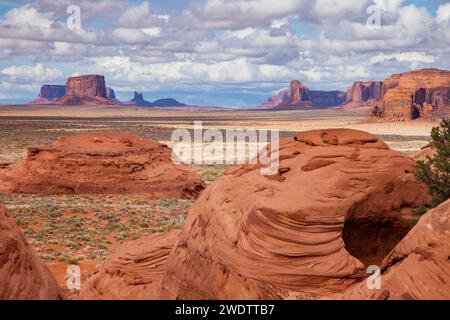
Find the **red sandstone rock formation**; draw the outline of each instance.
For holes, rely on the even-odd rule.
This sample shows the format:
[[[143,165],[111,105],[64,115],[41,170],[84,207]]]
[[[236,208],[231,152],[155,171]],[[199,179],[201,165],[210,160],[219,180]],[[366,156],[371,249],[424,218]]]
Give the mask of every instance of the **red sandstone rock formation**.
[[[292,80],[290,86],[290,90],[289,99],[288,101],[289,105],[298,105],[303,102],[308,101],[310,101],[309,88],[305,85],[297,80]]]
[[[0,193],[62,194],[144,194],[157,198],[189,198],[196,197],[204,187],[204,183],[200,178],[189,172],[185,165],[174,165],[171,158],[171,149],[160,143],[139,138],[125,133],[115,132],[99,132],[94,134],[63,137],[50,146],[29,149],[27,159],[8,166],[0,170]]]
[[[338,297],[344,299],[379,299],[408,300],[412,299],[423,300],[450,300],[450,200],[428,212],[420,219],[418,223],[408,234],[389,254],[382,262],[381,288],[369,290],[365,280]]]
[[[66,95],[71,96],[80,96],[101,97],[106,98],[106,89],[105,80],[103,76],[95,75],[83,75],[85,76],[72,77],[67,80],[66,91]]]
[[[64,97],[57,100],[57,104],[67,105],[90,104],[101,104],[112,105],[116,104],[112,99],[108,99],[106,86],[104,77],[97,75],[84,75],[76,77],[71,77],[67,80],[66,87],[66,92]]]
[[[412,158],[417,161],[418,160],[425,161],[429,158],[427,157],[434,157],[436,153],[436,151],[432,148],[431,144],[429,144],[425,146],[421,148],[422,149],[416,152],[411,155]]]
[[[116,251],[84,285],[80,294],[79,298],[87,300],[96,299],[129,299],[144,300],[157,299],[160,282],[163,275],[168,257],[173,247],[176,243],[179,232],[178,230],[173,230],[163,234],[152,235],[135,241],[128,242]]]
[[[323,91],[311,90],[305,85],[297,80],[293,80],[290,85],[290,89],[283,90],[273,96],[265,103],[258,107],[264,109],[305,109],[320,107],[330,107],[340,105],[346,101],[346,93],[339,91]]]
[[[368,82],[356,82],[348,88],[347,95],[347,103],[353,102],[356,103],[366,103],[372,101],[377,101],[381,100],[382,96],[382,88],[383,82],[376,82],[370,81]]]
[[[366,276],[366,266],[380,262],[410,229],[410,209],[428,201],[426,187],[413,177],[414,160],[390,149],[375,136],[361,131],[337,129],[299,133],[296,137],[282,140],[280,150],[280,168],[277,176],[261,176],[258,165],[246,165],[233,168],[224,176],[218,179],[203,192],[188,215],[186,224],[168,261],[167,268],[161,284],[161,298],[180,299],[266,299],[315,298],[343,291]]]
[[[43,262],[36,256],[12,218],[9,217],[4,207],[0,206],[0,300],[11,299],[25,299],[30,300],[43,299],[48,300],[63,299],[63,293],[53,276]]]
[[[378,107],[377,116],[390,120],[413,120],[419,118],[430,120],[436,116],[441,116],[450,115],[450,71],[434,69],[424,69],[400,74],[392,75],[383,82],[383,98]]]

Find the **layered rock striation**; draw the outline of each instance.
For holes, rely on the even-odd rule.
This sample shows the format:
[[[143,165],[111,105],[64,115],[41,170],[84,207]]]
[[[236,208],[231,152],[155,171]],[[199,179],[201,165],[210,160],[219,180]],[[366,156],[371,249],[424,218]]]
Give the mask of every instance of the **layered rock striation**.
[[[353,83],[353,85],[348,88],[347,95],[347,103],[365,103],[373,101],[377,101],[381,100],[383,91],[383,82],[379,81],[369,81],[365,82],[357,82]]]
[[[165,145],[150,140],[146,140],[124,133],[111,131],[85,135],[65,136],[49,146],[29,149],[27,159],[10,165],[5,166],[0,169],[0,193],[59,194],[144,194],[154,198],[195,198],[204,187],[204,182],[188,170],[185,165],[176,165],[172,162],[171,149]]]
[[[158,234],[145,237],[141,239],[129,242],[124,245],[117,250],[84,285],[80,294],[79,298],[85,300],[118,299],[152,300],[158,298],[160,281],[164,273],[168,256],[176,243],[179,232],[178,230],[173,230],[163,234]]]
[[[71,77],[67,80],[65,96],[57,100],[57,104],[68,105],[77,105],[90,104],[97,105],[101,104],[108,105],[114,105],[117,103],[107,96],[107,90],[104,77],[99,75],[82,75],[84,76]]]
[[[296,137],[282,140],[280,148],[280,169],[276,176],[261,176],[258,165],[244,165],[229,170],[226,175],[218,179],[203,192],[188,215],[186,224],[173,251],[168,260],[166,272],[161,283],[161,298],[178,299],[300,299],[317,298],[343,291],[366,277],[366,266],[379,263],[411,229],[411,210],[428,201],[426,187],[414,178],[414,161],[398,152],[391,150],[375,136],[361,131],[338,129],[299,133]]]
[[[376,107],[373,112],[374,116],[390,120],[412,120],[419,119],[431,120],[436,117],[446,116],[450,115],[450,71],[435,69],[423,69],[405,73],[392,75],[383,82],[383,89],[382,100]]]
[[[346,93],[341,91],[325,91],[311,90],[304,84],[297,80],[292,80],[289,89],[285,89],[272,96],[269,100],[258,107],[261,109],[307,109],[325,107],[331,107],[343,104],[346,100]]]

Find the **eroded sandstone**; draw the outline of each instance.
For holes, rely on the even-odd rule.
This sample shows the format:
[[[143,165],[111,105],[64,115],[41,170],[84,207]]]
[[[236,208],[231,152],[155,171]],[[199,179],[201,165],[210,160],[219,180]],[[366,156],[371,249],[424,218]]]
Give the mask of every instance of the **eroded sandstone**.
[[[406,300],[450,300],[450,200],[432,210],[421,217],[418,223],[408,234],[405,238],[401,240],[383,261],[381,265],[382,271],[379,289],[375,288],[369,289],[365,280],[337,297],[341,299],[361,299]]]
[[[4,167],[0,171],[0,193],[59,194],[144,194],[154,198],[196,198],[204,186],[204,182],[188,170],[186,166],[173,164],[171,156],[171,149],[167,146],[157,142],[143,139],[124,133],[112,131],[83,135],[76,135],[63,137],[49,146],[29,149],[27,159]]]
[[[8,214],[3,206],[0,206],[0,300],[4,299],[15,300],[58,300],[64,298],[62,290],[58,285],[55,279],[43,261],[37,257],[17,226],[14,221]]]
[[[167,259],[171,251],[177,240],[179,230],[173,230],[163,234],[158,234],[145,237],[141,239],[129,242],[118,249],[85,284],[82,289],[79,298],[87,300],[96,299],[125,299],[150,300],[158,298],[158,294],[160,282],[165,270]]]
[[[432,120],[437,117],[450,115],[450,71],[435,69],[423,69],[400,74],[396,74],[384,80],[383,85],[382,100],[375,109],[372,115],[390,120],[412,120],[419,119]]]
[[[162,281],[160,298],[175,299],[305,299],[322,297],[333,293],[342,292],[365,277],[367,264],[379,263],[411,228],[410,210],[428,201],[426,187],[413,177],[414,160],[390,149],[377,137],[361,131],[338,129],[300,133],[296,137],[282,140],[280,150],[280,170],[277,176],[261,176],[256,165],[245,165],[234,168],[207,188],[201,195],[190,212],[177,244],[168,260],[167,269]]]

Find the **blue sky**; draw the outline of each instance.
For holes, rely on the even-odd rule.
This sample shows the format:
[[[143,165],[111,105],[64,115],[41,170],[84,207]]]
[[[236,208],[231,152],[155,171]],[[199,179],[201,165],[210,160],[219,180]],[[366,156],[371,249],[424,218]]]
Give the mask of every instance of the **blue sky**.
[[[68,76],[91,73],[106,75],[107,85],[114,88],[118,97],[123,100],[131,99],[134,90],[142,91],[148,100],[172,97],[189,104],[240,107],[254,106],[262,102],[275,92],[288,86],[290,80],[299,79],[312,89],[329,90],[345,90],[352,82],[362,80],[381,80],[393,73],[428,67],[449,69],[450,33],[450,2],[438,0],[276,0],[215,0],[193,1],[161,0],[139,1],[105,0],[60,0],[8,1],[0,0],[0,102],[25,102],[35,98],[42,84],[63,84]],[[70,5],[80,6],[82,30],[68,29],[66,8]],[[381,17],[379,29],[367,27],[368,7],[375,5]]]

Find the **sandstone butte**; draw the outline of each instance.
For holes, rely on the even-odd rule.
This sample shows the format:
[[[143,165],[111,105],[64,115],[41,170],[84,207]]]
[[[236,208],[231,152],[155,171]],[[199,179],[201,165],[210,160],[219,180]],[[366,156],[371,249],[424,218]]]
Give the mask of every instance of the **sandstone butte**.
[[[59,194],[143,194],[156,198],[195,198],[204,187],[204,182],[192,173],[183,165],[174,165],[171,158],[171,149],[167,146],[154,141],[147,140],[124,133],[111,131],[85,135],[66,136],[58,140],[49,146],[29,149],[27,159],[16,163],[4,166],[0,170],[0,193]]]
[[[40,92],[37,98],[31,101],[30,104],[53,104],[57,99],[62,97],[65,95],[66,87],[63,85],[43,85],[40,90]]]
[[[346,93],[339,91],[323,91],[311,90],[304,84],[297,80],[292,80],[290,84],[290,88],[282,90],[275,94],[264,103],[257,107],[260,109],[299,109],[322,108],[340,105],[346,101]]]
[[[16,226],[15,222],[7,213],[4,207],[0,205],[0,300],[18,300],[22,299],[33,300],[58,300],[64,298],[62,290],[59,287],[55,279],[45,264],[34,253],[22,234],[21,230]]]
[[[71,77],[67,80],[65,96],[56,100],[56,103],[62,105],[81,105],[86,104],[99,105],[97,104],[106,105],[115,105],[116,103],[113,99],[109,99],[104,76],[96,75],[82,75],[84,76]]]
[[[364,82],[356,82],[351,85],[348,89],[346,97],[346,102],[348,106],[360,106],[366,104],[370,105],[376,103],[381,100],[383,82],[377,81],[368,81]]]
[[[433,117],[446,116],[450,116],[450,71],[435,69],[423,69],[394,75],[384,80],[382,92],[382,101],[374,109],[372,115],[390,120],[414,120],[419,118],[427,120],[431,120]]]
[[[187,217],[187,221],[178,238],[173,233],[128,244],[118,251],[84,287],[81,298],[179,299],[314,299],[344,292],[367,277],[366,269],[368,265],[379,264],[412,227],[410,210],[428,201],[426,187],[413,177],[414,161],[401,153],[391,150],[375,136],[364,132],[344,129],[301,132],[294,138],[284,138],[280,145],[280,170],[276,176],[261,176],[258,165],[246,165],[234,167],[202,192]]]

